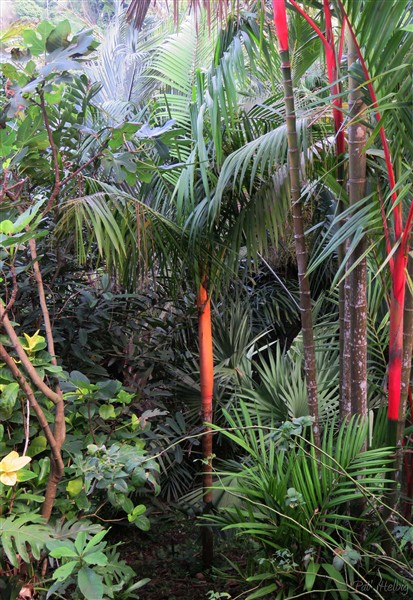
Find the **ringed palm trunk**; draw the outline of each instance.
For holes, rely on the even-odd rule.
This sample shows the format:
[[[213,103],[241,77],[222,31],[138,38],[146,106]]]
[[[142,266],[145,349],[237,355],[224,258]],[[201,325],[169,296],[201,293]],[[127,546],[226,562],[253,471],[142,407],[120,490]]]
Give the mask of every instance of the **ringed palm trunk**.
[[[206,287],[207,283],[205,278],[200,285],[197,298],[200,363],[201,405],[201,415],[204,423],[212,423],[213,415],[213,393],[214,377],[211,308],[210,299]],[[203,499],[206,513],[212,505],[212,460],[213,438],[211,427],[205,427],[202,438],[203,476]],[[213,561],[213,540],[212,531],[206,525],[202,530],[202,551],[204,568],[209,568]]]
[[[368,413],[367,398],[367,299],[366,292],[367,282],[366,259],[362,257],[365,250],[365,242],[363,238],[356,247],[350,259],[350,265],[357,264],[349,275],[350,291],[351,352],[351,388],[352,412],[366,418]],[[349,198],[350,206],[356,204],[365,196],[366,180],[366,156],[363,150],[366,143],[366,127],[361,123],[359,118],[362,114],[364,109],[360,91],[356,89],[359,84],[349,75],[349,109],[351,121],[348,133],[349,163]],[[357,59],[357,51],[353,39],[349,35],[348,40],[348,64],[349,68]]]
[[[339,411],[341,420],[349,420],[352,414],[351,389],[351,331],[350,308],[350,285],[348,277],[339,283],[339,321],[340,377],[339,382],[340,398]],[[341,56],[337,57],[334,40],[334,34],[330,4],[330,0],[323,1],[326,26],[326,39],[328,46],[326,50],[326,58],[328,74],[332,94],[338,96],[341,92],[341,84],[337,82],[339,74],[339,63]],[[335,129],[337,165],[337,182],[344,187],[344,172],[343,165],[339,161],[345,150],[345,143],[343,123],[342,98],[337,96],[333,101],[333,113]],[[338,260],[341,265],[345,259],[347,248],[346,241],[338,247]],[[341,215],[345,209],[344,200],[340,197],[338,203],[338,214]],[[340,49],[342,48],[344,29],[341,34]],[[344,22],[341,28],[345,28]]]
[[[307,273],[307,253],[304,232],[304,226],[302,212],[300,176],[300,154],[298,144],[294,96],[291,74],[288,41],[288,31],[285,2],[284,0],[273,0],[274,18],[280,53],[286,112],[288,142],[289,170],[294,234],[300,295],[300,306],[304,353],[304,364],[308,401],[309,413],[314,419],[314,438],[316,445],[320,446],[320,436],[318,414],[318,401],[316,377],[316,361],[313,328],[311,295],[309,279]]]

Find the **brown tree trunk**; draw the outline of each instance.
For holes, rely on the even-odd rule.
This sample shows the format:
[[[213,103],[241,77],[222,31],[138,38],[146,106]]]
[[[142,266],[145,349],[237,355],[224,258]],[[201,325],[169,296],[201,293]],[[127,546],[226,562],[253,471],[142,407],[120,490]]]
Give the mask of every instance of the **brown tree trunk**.
[[[53,365],[57,365],[52,327],[43,282],[42,276],[38,260],[36,243],[35,239],[29,239],[29,246],[33,263],[34,275],[36,282],[45,329],[48,351],[52,357],[51,361]],[[50,475],[46,490],[44,503],[42,507],[42,515],[47,521],[50,518],[57,492],[57,487],[63,475],[62,462],[54,459],[53,452],[51,456]],[[63,396],[57,379],[54,386],[58,399],[55,406],[55,415],[53,433],[57,448],[60,454],[66,435],[66,426],[65,421]]]
[[[351,320],[350,303],[351,297],[350,282],[350,278],[346,277],[340,284],[339,296],[340,326],[340,401],[339,413],[341,421],[348,421],[352,415],[351,376],[351,362],[352,358],[351,351]],[[340,262],[344,261],[345,253],[340,251],[339,256]]]
[[[365,250],[365,240],[363,239],[356,247],[350,259],[350,266],[357,264],[349,275],[350,281],[351,354],[351,386],[352,412],[366,418],[368,414],[367,395],[367,302],[366,291],[367,283],[366,258],[361,259]],[[366,178],[366,156],[363,150],[366,143],[366,127],[359,121],[365,108],[361,98],[361,93],[357,88],[358,84],[350,75],[348,81],[349,89],[349,110],[351,121],[348,131],[349,165],[349,198],[350,206],[356,204],[365,196]],[[348,36],[348,68],[357,60],[357,51],[351,36]]]
[[[213,397],[214,375],[212,334],[211,311],[210,299],[206,287],[206,280],[199,287],[197,302],[198,308],[198,322],[200,366],[201,400],[201,415],[204,423],[212,423],[213,415]],[[206,513],[211,509],[213,500],[212,491],[212,471],[213,437],[211,427],[205,427],[202,439],[203,474],[203,498]],[[203,566],[207,569],[211,567],[213,560],[213,538],[211,529],[205,525],[202,530],[202,546]]]
[[[295,246],[297,261],[300,296],[300,305],[304,353],[304,364],[308,401],[309,413],[314,419],[314,425],[313,429],[315,442],[319,447],[320,441],[320,435],[318,415],[318,399],[316,377],[316,361],[312,317],[312,308],[310,284],[307,272],[307,253],[302,212],[300,176],[300,156],[296,126],[295,105],[289,58],[289,51],[280,49],[281,63],[282,70],[287,123],[289,167]]]

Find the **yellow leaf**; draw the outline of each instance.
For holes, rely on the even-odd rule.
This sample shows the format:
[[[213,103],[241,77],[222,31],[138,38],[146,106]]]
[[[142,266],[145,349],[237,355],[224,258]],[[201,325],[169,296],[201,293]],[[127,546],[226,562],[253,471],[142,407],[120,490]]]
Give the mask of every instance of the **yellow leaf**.
[[[45,339],[43,337],[38,335],[39,334],[39,330],[32,336],[27,335],[29,334],[24,333],[24,336],[27,342],[27,346],[29,351],[33,351],[36,346],[37,343],[43,339]]]

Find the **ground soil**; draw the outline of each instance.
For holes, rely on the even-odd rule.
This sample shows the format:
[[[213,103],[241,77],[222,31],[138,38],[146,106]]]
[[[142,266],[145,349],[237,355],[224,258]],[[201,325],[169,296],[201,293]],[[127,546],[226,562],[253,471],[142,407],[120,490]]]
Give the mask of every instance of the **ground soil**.
[[[230,594],[221,598],[245,597],[243,593],[250,587],[245,585],[230,566],[226,558],[237,563],[241,568],[246,559],[246,554],[239,548],[221,538],[215,537],[215,568],[209,571],[203,570],[201,561],[200,530],[196,520],[176,515],[160,516],[154,519],[151,532],[145,533],[129,527],[122,531],[117,530],[113,537],[122,539],[121,554],[137,573],[138,578],[150,578],[151,580],[142,590],[141,597],[147,600],[205,600],[211,597],[211,592]]]

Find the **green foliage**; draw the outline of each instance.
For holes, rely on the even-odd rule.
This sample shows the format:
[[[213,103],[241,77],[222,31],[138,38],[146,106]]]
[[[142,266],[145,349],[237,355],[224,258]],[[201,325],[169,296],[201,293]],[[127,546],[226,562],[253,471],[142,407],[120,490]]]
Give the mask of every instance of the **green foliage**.
[[[24,31],[19,46],[25,60],[4,62],[0,68],[7,85],[0,116],[1,177],[12,186],[24,182],[18,201],[3,199],[4,219],[0,225],[0,256],[5,304],[18,283],[12,318],[22,344],[42,381],[58,377],[65,394],[67,437],[63,450],[65,472],[56,497],[54,518],[64,514],[70,521],[46,527],[38,515],[51,471],[45,435],[32,415],[27,428],[25,398],[5,365],[0,365],[0,418],[8,434],[0,439],[0,450],[6,452],[28,441],[31,470],[21,471],[16,487],[1,487],[1,502],[12,513],[0,520],[2,558],[17,567],[17,555],[33,565],[47,546],[56,564],[50,594],[74,597],[130,599],[146,580],[132,584],[132,572],[103,538],[106,532],[83,519],[104,509],[103,518],[120,517],[144,532],[150,527],[151,497],[159,493],[159,481],[168,504],[190,491],[184,502],[194,511],[200,494],[193,493],[199,442],[199,378],[194,326],[196,318],[195,287],[207,273],[216,299],[214,322],[216,454],[229,459],[219,467],[214,503],[227,507],[210,520],[248,540],[257,551],[251,570],[241,574],[255,587],[248,599],[277,594],[277,600],[307,593],[334,599],[357,598],[358,581],[374,586],[380,576],[411,585],[407,573],[412,541],[411,527],[402,523],[387,533],[380,514],[391,459],[383,437],[383,381],[386,375],[388,323],[381,210],[376,181],[384,186],[384,212],[391,211],[386,171],[369,107],[365,117],[371,133],[367,155],[372,192],[355,207],[336,217],[337,197],[346,197],[332,174],[330,100],[319,56],[319,41],[297,11],[291,15],[292,67],[297,93],[297,108],[308,223],[315,226],[306,237],[314,251],[311,268],[312,284],[320,298],[315,306],[319,403],[324,435],[321,451],[313,448],[303,373],[303,347],[299,336],[295,263],[288,249],[289,209],[285,116],[279,83],[280,65],[273,33],[250,7],[236,18],[231,13],[222,29],[201,15],[196,27],[192,15],[177,27],[150,22],[140,32],[132,31],[119,11],[96,54],[97,44],[90,30],[74,34],[67,19],[55,25],[46,21]],[[379,102],[400,171],[406,170],[400,184],[400,199],[406,203],[411,196],[411,118],[408,103],[412,54],[406,3],[363,2],[345,2],[378,88]],[[334,294],[325,299],[325,288],[344,276],[346,260],[337,266],[337,245],[352,236],[353,245],[366,233],[374,258],[369,266],[369,397],[376,416],[370,449],[364,450],[368,425],[355,420],[340,428],[334,419],[338,406],[338,341]],[[60,364],[52,364],[33,291],[33,266],[28,258],[27,241],[36,237]],[[17,14],[40,20],[44,1],[16,0]],[[55,408],[40,392],[33,390],[50,424]],[[43,212],[58,180],[64,182],[48,213]],[[105,8],[97,1],[89,12],[93,22]],[[393,556],[382,549],[389,535],[393,542]],[[227,282],[225,298],[218,295],[220,280]],[[324,28],[322,10],[311,13]],[[17,361],[9,339],[0,339]],[[274,286],[262,264],[279,279]],[[16,205],[33,206],[18,216]],[[272,244],[275,265],[265,255]],[[236,283],[241,258],[243,283]],[[378,48],[376,31],[384,31]],[[210,591],[211,599],[226,596]]]
[[[104,598],[136,598],[136,595],[125,596],[146,584],[149,580],[142,580],[135,584],[129,585],[135,573],[125,562],[120,560],[115,547],[108,546],[106,541],[102,541],[108,531],[102,530],[89,539],[84,531],[78,533],[73,541],[52,541],[47,544],[49,556],[55,559],[61,559],[61,566],[54,570],[53,575],[54,582],[48,591],[47,598],[56,593],[61,593],[72,584],[76,586],[73,598],[81,598],[85,597],[100,600]]]
[[[355,418],[340,427],[336,437],[334,424],[325,429],[321,449],[316,452],[307,418],[296,419],[274,428],[262,424],[259,417],[252,419],[245,405],[241,404],[240,408],[227,413],[229,429],[220,432],[239,446],[246,455],[240,467],[233,462],[227,463],[227,470],[219,472],[217,477],[231,483],[223,483],[225,491],[233,497],[235,505],[221,510],[220,514],[208,517],[208,521],[216,523],[226,530],[233,530],[237,535],[256,540],[261,550],[257,555],[257,574],[247,577],[247,581],[261,585],[260,590],[249,595],[250,600],[274,592],[278,592],[280,598],[288,598],[303,587],[308,591],[319,589],[324,598],[343,598],[356,591],[356,581],[367,581],[372,585],[372,578],[381,570],[396,582],[390,563],[394,562],[398,569],[404,569],[408,559],[400,552],[388,561],[377,548],[388,534],[379,512],[389,481],[387,474],[391,460],[391,449],[384,448],[363,450],[368,425]],[[361,503],[358,516],[350,515],[347,506]],[[410,589],[409,577],[399,579]],[[275,576],[280,584],[268,583]]]
[[[104,491],[108,500],[114,508],[122,510],[128,514],[128,520],[136,525],[140,529],[147,531],[151,527],[148,519],[143,513],[147,510],[143,505],[135,506],[129,496],[146,485],[153,487],[155,493],[160,492],[156,477],[159,468],[156,462],[146,457],[146,452],[140,449],[138,445],[132,446],[127,445],[119,446],[113,443],[107,450],[105,446],[99,447],[92,443],[88,447],[89,456],[77,454],[74,458],[73,464],[69,469],[72,478],[68,485],[67,490],[71,497],[75,499],[76,505],[87,512],[91,507],[91,503],[88,498],[95,492]]]
[[[20,516],[11,515],[5,518],[0,518],[0,539],[2,551],[13,566],[18,567],[18,556],[27,563],[32,562],[26,544],[28,544],[33,557],[39,561],[41,553],[45,546],[51,539],[51,528],[47,526],[42,518],[36,515],[29,514]]]
[[[21,18],[23,17],[40,21],[44,17],[45,9],[45,0],[40,0],[40,2],[37,0],[15,0],[15,9],[17,17]]]

